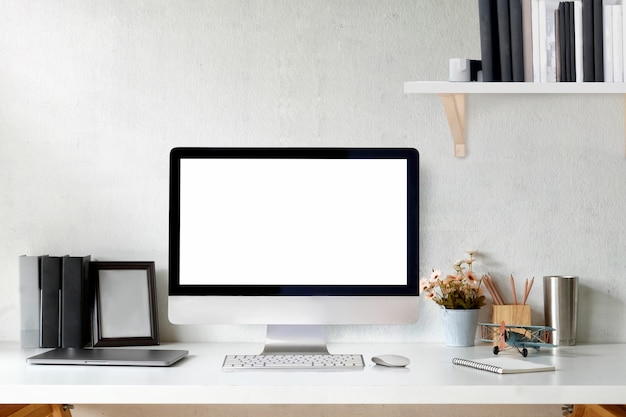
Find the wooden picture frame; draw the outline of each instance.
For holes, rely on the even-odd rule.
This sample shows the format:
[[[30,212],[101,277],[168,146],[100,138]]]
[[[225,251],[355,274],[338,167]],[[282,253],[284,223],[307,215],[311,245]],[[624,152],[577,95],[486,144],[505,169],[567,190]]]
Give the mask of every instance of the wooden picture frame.
[[[159,345],[155,268],[154,262],[120,262],[114,261],[104,262],[90,262],[90,275],[94,286],[93,331],[93,347]]]

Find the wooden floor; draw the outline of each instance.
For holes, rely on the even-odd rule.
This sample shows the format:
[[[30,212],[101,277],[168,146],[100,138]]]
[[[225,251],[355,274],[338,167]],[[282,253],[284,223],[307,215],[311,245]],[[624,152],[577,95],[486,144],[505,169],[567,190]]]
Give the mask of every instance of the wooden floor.
[[[626,406],[622,405],[576,405],[570,417],[626,417]]]
[[[71,413],[69,410],[58,404],[32,404],[28,405],[20,404],[11,404],[7,405],[0,405],[0,417],[71,417]]]
[[[0,417],[71,417],[71,413],[68,408],[58,404],[32,404],[28,405],[20,404],[12,404],[4,405],[0,404]],[[572,412],[568,417],[626,417],[626,406],[622,405],[575,405]]]

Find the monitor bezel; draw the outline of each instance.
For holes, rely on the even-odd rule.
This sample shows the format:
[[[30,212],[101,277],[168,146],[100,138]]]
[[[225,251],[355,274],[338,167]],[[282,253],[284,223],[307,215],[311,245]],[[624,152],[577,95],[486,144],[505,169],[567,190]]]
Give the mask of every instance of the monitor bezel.
[[[178,147],[170,151],[169,236],[169,296],[176,296],[344,296],[415,296],[419,295],[418,276],[418,244],[419,226],[418,217],[419,195],[418,191],[419,169],[419,152],[412,148],[224,148],[202,147]],[[353,286],[311,285],[184,285],[180,283],[179,269],[180,229],[180,168],[182,159],[200,159],[229,158],[252,158],[275,159],[279,158],[304,159],[401,159],[407,160],[407,282],[403,285],[357,285]]]

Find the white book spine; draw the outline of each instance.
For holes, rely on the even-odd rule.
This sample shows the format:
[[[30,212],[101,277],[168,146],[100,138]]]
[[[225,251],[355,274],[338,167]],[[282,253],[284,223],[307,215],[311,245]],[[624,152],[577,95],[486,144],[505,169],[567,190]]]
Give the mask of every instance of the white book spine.
[[[617,4],[612,6],[613,30],[613,78],[614,82],[623,82],[623,41],[622,18],[622,4]]]
[[[533,78],[534,82],[541,82],[541,75],[540,52],[540,29],[539,8],[539,0],[532,0],[531,4],[532,24],[532,38],[533,68]]]
[[[574,3],[574,14],[575,36],[575,50],[576,58],[575,56],[576,70],[576,82],[583,82],[584,69],[583,62],[583,33],[582,0],[576,0]]]
[[[534,78],[533,61],[534,56],[533,53],[532,30],[532,0],[522,0],[522,15],[523,37],[523,50],[524,72],[524,82],[533,82]]]
[[[539,50],[540,60],[539,58],[540,66],[540,82],[547,82],[547,42],[546,9],[546,0],[538,0],[539,11],[538,15],[539,23]]]
[[[623,65],[623,60],[625,56],[626,58],[626,30],[624,30],[626,27],[626,13],[625,8],[623,3],[622,5],[622,10],[621,14],[622,24],[622,65],[623,69],[622,76],[622,80],[626,80],[626,65]]]
[[[604,82],[613,82],[613,30],[612,5],[604,4],[603,7],[603,55],[604,77]]]
[[[558,0],[546,0],[545,16],[546,38],[546,82],[556,82],[556,75],[557,71],[556,66],[556,33],[555,10],[558,8],[559,2]]]

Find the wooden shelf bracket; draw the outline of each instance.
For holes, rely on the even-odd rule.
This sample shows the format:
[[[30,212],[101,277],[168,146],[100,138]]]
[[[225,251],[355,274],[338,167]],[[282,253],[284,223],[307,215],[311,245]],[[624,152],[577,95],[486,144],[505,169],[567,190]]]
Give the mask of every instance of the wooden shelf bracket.
[[[454,145],[454,157],[465,157],[466,153],[466,95],[459,93],[440,93],[439,95],[442,100],[448,122],[452,134]]]
[[[404,94],[436,94],[441,97],[454,142],[454,157],[464,157],[466,153],[466,95],[471,94],[622,94],[624,98],[624,114],[625,158],[626,156],[626,82],[589,82],[567,83],[549,82],[545,83],[533,82],[459,82],[437,81],[409,81],[404,83]]]

